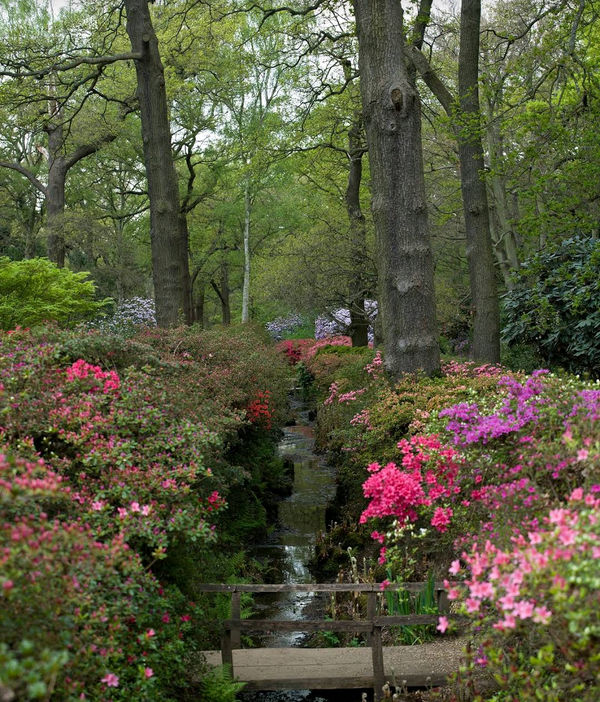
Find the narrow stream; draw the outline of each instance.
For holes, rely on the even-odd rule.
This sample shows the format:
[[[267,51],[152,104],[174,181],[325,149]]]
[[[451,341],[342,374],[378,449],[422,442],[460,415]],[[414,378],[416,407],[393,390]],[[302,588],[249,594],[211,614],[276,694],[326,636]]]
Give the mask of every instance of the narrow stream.
[[[290,459],[294,466],[293,493],[279,504],[278,515],[279,525],[267,543],[255,546],[251,553],[257,560],[268,565],[270,569],[265,580],[274,583],[307,583],[313,580],[307,564],[312,556],[317,533],[326,528],[325,515],[327,506],[335,497],[335,471],[314,453],[314,432],[308,420],[308,408],[293,401],[292,405],[298,424],[284,429],[284,436],[279,446],[280,455]],[[314,613],[308,617],[305,610],[318,606],[317,593],[277,593],[256,596],[256,618],[274,618],[288,620],[315,618]],[[331,698],[317,695],[305,690],[299,691],[242,693],[239,698],[244,702],[326,702]],[[256,637],[262,646],[285,647],[301,645],[306,635],[301,632],[287,632]]]

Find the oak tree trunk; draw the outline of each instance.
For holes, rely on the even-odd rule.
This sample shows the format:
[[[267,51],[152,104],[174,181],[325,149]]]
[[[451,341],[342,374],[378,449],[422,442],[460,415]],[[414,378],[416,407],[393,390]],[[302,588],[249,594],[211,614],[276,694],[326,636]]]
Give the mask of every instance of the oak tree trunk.
[[[479,73],[479,43],[481,0],[462,0],[458,82],[460,117],[458,140],[461,175],[461,188],[465,220],[467,244],[467,253],[473,314],[473,343],[471,353],[475,360],[493,362],[500,361],[499,308],[493,251],[490,233],[489,210],[484,171],[478,83]]]
[[[381,317],[384,340],[386,366],[393,376],[421,369],[430,375],[439,370],[439,351],[436,328],[432,254],[429,237],[422,157],[420,104],[413,75],[407,70],[402,6],[400,0],[354,0],[359,46],[359,62],[363,111],[371,169],[373,196],[372,208],[375,222],[379,289],[379,313]]]
[[[185,277],[189,278],[187,255],[187,243],[183,239],[179,218],[179,200],[178,183],[172,155],[164,72],[160,57],[157,38],[152,23],[147,0],[125,0],[127,19],[126,29],[131,43],[132,51],[142,56],[135,60],[137,80],[137,96],[139,101],[144,155],[150,205],[150,229],[153,277],[157,322],[158,326],[167,327],[176,325],[185,306]]]

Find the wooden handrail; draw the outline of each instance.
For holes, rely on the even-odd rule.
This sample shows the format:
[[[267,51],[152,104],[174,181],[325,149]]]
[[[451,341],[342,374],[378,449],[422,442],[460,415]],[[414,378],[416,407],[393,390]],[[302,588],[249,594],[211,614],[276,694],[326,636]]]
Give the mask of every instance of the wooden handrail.
[[[429,583],[423,582],[411,582],[407,583],[391,583],[383,591],[378,583],[364,583],[256,584],[241,583],[237,584],[200,584],[196,589],[201,592],[228,593],[232,596],[231,618],[223,620],[222,655],[223,664],[229,665],[233,676],[233,649],[241,647],[241,631],[322,631],[361,632],[367,634],[367,642],[372,651],[374,690],[375,695],[381,689],[385,681],[384,672],[382,637],[382,627],[398,625],[409,626],[438,623],[438,615],[377,615],[377,596],[386,591],[400,591],[419,592]],[[361,592],[367,594],[367,618],[358,620],[298,620],[242,619],[240,597],[242,592],[259,593],[298,592]],[[442,583],[435,583],[434,588],[437,596],[438,610],[448,613],[446,589]],[[446,614],[451,619],[461,619],[461,616]]]
[[[199,584],[194,588],[200,592],[251,592],[258,593],[297,592],[372,592],[381,593],[387,591],[393,591],[404,590],[412,592],[418,592],[426,586],[428,582],[409,582],[405,583],[391,583],[383,589],[379,583],[337,583],[283,584],[251,584],[247,583],[229,584]],[[434,584],[434,591],[446,591],[444,584],[440,582]]]

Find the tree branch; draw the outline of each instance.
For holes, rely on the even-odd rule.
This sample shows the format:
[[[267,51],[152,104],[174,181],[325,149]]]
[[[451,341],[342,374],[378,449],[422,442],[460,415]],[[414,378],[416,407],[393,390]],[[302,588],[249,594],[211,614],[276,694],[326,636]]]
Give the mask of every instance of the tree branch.
[[[410,57],[414,65],[431,91],[437,99],[449,117],[453,117],[455,99],[438,76],[423,53],[415,46],[410,47]]]
[[[21,70],[20,67],[13,71],[5,70],[0,70],[0,75],[20,79],[28,77],[32,77],[40,79],[47,75],[59,72],[66,72],[84,64],[89,65],[107,65],[124,60],[133,60],[142,58],[142,54],[138,52],[129,52],[110,56],[88,57],[80,57],[67,63],[56,63],[46,67],[34,70]]]
[[[47,196],[47,190],[46,186],[27,169],[20,164],[12,162],[0,161],[0,167],[2,167],[14,170],[20,173],[26,177],[44,196]]]

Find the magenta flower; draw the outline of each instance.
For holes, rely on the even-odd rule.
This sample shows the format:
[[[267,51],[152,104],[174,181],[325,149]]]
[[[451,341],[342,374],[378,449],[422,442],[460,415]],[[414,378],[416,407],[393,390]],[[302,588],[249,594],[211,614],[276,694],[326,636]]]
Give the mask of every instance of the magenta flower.
[[[105,683],[109,687],[119,687],[119,677],[113,673],[109,673],[102,678],[101,682]]]

